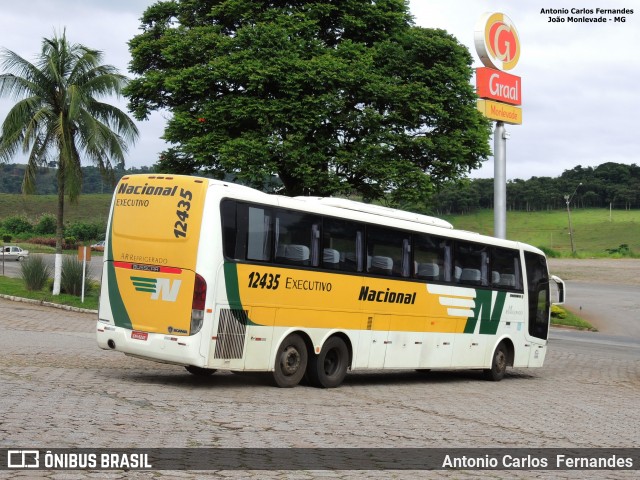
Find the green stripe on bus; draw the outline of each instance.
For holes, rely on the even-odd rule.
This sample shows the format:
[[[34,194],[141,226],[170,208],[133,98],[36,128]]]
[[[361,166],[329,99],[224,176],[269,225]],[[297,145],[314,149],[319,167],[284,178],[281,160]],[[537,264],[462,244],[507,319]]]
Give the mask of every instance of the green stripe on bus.
[[[224,265],[224,270],[227,298],[231,309],[243,309],[240,294],[236,264],[225,262]]]
[[[226,290],[229,307],[233,310],[244,310],[240,296],[237,266],[234,263],[224,262],[224,270]],[[247,317],[247,325],[260,325],[260,324],[253,322],[250,317]]]
[[[132,329],[132,324],[121,295],[118,286],[113,259],[112,250],[112,245],[113,239],[111,225],[108,234],[109,238],[107,252],[107,273],[109,297],[109,302],[114,320],[115,325],[123,328]]]

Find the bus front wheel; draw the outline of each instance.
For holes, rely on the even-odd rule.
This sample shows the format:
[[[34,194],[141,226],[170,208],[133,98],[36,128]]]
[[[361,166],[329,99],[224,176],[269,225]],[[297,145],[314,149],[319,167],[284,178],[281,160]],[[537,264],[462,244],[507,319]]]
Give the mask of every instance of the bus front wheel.
[[[310,384],[316,387],[327,388],[334,388],[339,386],[346,376],[349,360],[349,351],[344,341],[338,337],[331,337],[326,341],[318,355],[314,355],[309,361],[309,365],[307,371],[307,376]]]
[[[496,348],[493,355],[492,364],[491,368],[483,371],[485,379],[492,381],[500,381],[505,376],[508,360],[508,353],[504,343],[500,343]]]
[[[300,381],[304,375],[307,367],[308,358],[306,346],[304,342],[300,336],[296,334],[291,334],[281,344],[277,352],[276,356],[273,376],[276,386],[283,388],[288,388],[296,386]]]

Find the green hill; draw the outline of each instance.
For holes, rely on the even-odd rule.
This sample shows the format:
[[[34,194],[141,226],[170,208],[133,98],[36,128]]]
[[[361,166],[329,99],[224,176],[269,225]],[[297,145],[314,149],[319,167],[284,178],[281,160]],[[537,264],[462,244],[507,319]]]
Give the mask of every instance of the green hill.
[[[25,216],[31,222],[36,223],[40,216],[45,213],[56,215],[57,209],[57,195],[33,195],[11,194],[0,194],[0,222],[6,218],[17,215]],[[64,221],[70,223],[79,220],[91,222],[106,222],[108,217],[112,194],[89,194],[80,196],[77,203],[70,203],[65,197]]]
[[[606,249],[616,249],[624,243],[636,254],[640,254],[640,210],[615,210],[611,212],[607,209],[577,209],[571,211],[575,247],[579,256],[606,256]],[[507,238],[516,240],[555,251],[563,255],[570,255],[571,251],[568,223],[568,216],[566,210],[545,211],[539,212],[525,212],[511,211],[507,212]],[[9,216],[24,215],[30,220],[34,222],[44,213],[56,214],[56,195],[38,195],[26,196],[19,194],[0,194],[0,221]],[[77,204],[65,203],[65,221],[69,223],[80,220],[91,222],[106,222],[112,195],[102,194],[87,194],[81,196]],[[474,213],[463,215],[447,215],[443,217],[457,228],[489,235],[493,235],[493,210],[479,210]]]
[[[625,243],[635,254],[640,254],[640,210],[630,210],[587,209],[576,209],[571,211],[574,243],[578,256],[604,256],[607,249],[616,249]],[[566,210],[551,210],[553,211],[531,212],[513,211],[507,212],[507,238],[531,244],[535,246],[553,250],[563,255],[571,255],[571,242],[569,234],[568,215]],[[493,235],[493,210],[481,210],[471,214],[445,216],[456,228]]]

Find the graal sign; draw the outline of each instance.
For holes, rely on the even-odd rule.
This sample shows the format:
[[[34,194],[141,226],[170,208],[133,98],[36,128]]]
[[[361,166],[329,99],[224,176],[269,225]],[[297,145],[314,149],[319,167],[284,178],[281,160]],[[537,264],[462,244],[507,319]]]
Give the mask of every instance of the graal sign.
[[[516,29],[511,20],[505,15],[501,13],[485,13],[480,18],[475,28],[474,37],[476,50],[482,62],[486,67],[476,68],[476,86],[478,97],[482,100],[478,100],[478,108],[487,118],[510,124],[522,124],[522,110],[518,106],[522,104],[521,91],[521,78],[505,72],[515,67],[520,57],[520,40]]]
[[[480,98],[487,98],[514,105],[521,105],[521,78],[501,71],[483,67],[476,69],[476,81],[477,93]]]
[[[506,71],[513,69],[518,62],[520,55],[520,43],[517,31],[512,21],[505,15],[501,13],[485,13],[481,17],[476,25],[474,35],[474,41],[477,52],[483,64],[490,68]]]

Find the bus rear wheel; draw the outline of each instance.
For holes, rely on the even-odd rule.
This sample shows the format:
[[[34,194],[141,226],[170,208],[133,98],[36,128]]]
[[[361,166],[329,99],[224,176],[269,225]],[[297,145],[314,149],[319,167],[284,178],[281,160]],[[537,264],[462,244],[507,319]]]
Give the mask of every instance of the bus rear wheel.
[[[310,358],[307,370],[307,377],[311,385],[322,388],[334,388],[339,386],[343,381],[347,372],[349,360],[349,351],[344,341],[339,337],[331,337],[325,342],[320,353]]]
[[[496,348],[493,355],[492,364],[491,368],[483,370],[484,378],[491,381],[500,381],[505,375],[508,362],[508,354],[507,349],[504,343],[500,343]]]
[[[288,388],[296,386],[304,376],[307,366],[308,358],[306,346],[300,335],[292,334],[285,338],[278,350],[276,356],[273,376],[276,386],[283,388]]]

